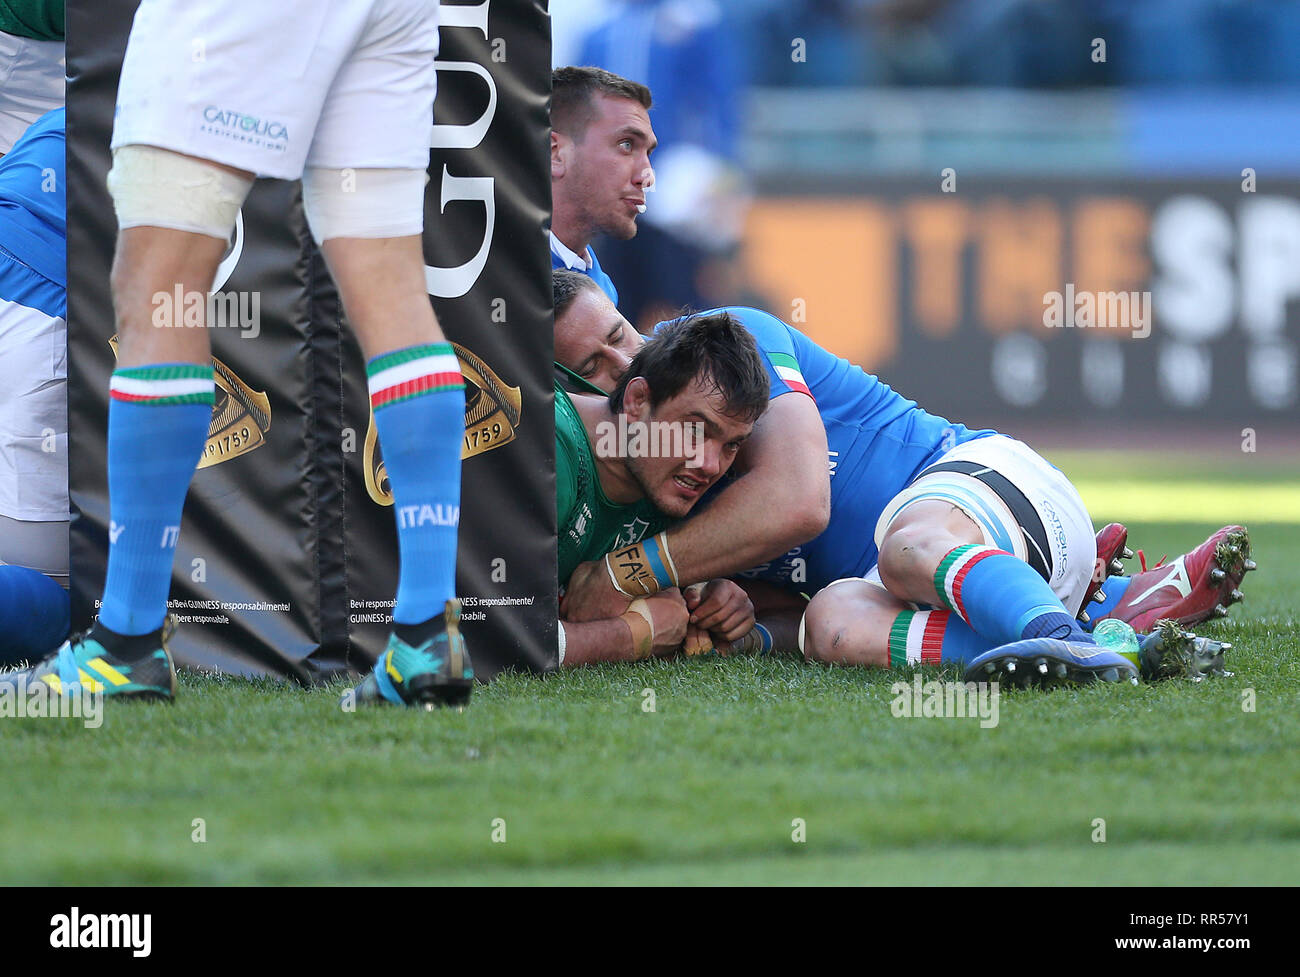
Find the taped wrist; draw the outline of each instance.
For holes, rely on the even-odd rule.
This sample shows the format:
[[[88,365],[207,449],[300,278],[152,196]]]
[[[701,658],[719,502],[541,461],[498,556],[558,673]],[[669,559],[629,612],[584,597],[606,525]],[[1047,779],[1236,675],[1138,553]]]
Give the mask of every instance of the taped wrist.
[[[632,602],[628,610],[621,617],[631,631],[634,654],[637,660],[647,658],[652,654],[655,632],[652,615],[649,606],[643,598],[638,598]]]
[[[635,598],[653,595],[661,590],[680,586],[678,574],[669,549],[666,532],[662,532],[653,537],[612,551],[605,556],[605,565],[613,586],[626,596]]]
[[[771,653],[773,643],[770,631],[762,625],[756,622],[753,628],[744,636],[732,645],[729,654],[752,654],[765,655]]]

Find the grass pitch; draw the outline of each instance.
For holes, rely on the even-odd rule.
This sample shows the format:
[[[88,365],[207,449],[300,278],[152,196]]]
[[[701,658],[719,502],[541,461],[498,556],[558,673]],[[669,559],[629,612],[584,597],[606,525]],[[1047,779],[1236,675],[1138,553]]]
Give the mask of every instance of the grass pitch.
[[[983,730],[976,719],[895,719],[890,685],[909,675],[815,667],[789,660],[713,659],[598,668],[541,679],[510,676],[480,690],[466,713],[339,712],[336,688],[307,692],[274,683],[187,676],[174,707],[109,703],[101,729],[89,730],[74,720],[7,720],[0,724],[7,795],[0,830],[0,882],[42,884],[187,883],[382,883],[1295,884],[1300,881],[1300,655],[1293,598],[1300,589],[1300,510],[1298,473],[1271,469],[1240,490],[1224,490],[1213,467],[1184,473],[1177,500],[1138,483],[1115,499],[1126,462],[1064,455],[1056,461],[1079,480],[1098,524],[1126,514],[1119,502],[1161,520],[1130,522],[1132,543],[1152,556],[1181,553],[1252,505],[1251,491],[1261,489],[1275,521],[1248,521],[1258,563],[1231,618],[1202,629],[1234,641],[1230,678],[1204,683],[1002,694],[997,727]]]

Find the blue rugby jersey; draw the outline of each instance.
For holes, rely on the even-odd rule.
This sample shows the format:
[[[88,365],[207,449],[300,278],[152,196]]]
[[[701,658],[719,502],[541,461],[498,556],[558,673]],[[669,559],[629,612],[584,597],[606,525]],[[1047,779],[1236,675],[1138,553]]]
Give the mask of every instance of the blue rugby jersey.
[[[997,433],[991,430],[973,430],[926,412],[873,375],[815,344],[804,334],[770,314],[753,308],[729,307],[721,310],[736,316],[755,338],[769,374],[772,399],[791,393],[805,393],[815,400],[826,430],[831,474],[831,518],[825,531],[815,539],[745,574],[812,594],[840,577],[865,575],[876,563],[879,555],[873,537],[877,520],[889,501],[923,470],[956,445]],[[807,580],[800,579],[799,561],[803,561]]]
[[[600,288],[610,299],[616,307],[618,303],[618,295],[617,290],[612,280],[602,269],[593,249],[588,248],[587,253],[590,257],[592,264],[590,269],[582,267],[570,268],[566,263],[564,259],[555,249],[555,239],[552,233],[551,247],[552,269],[566,269],[585,274],[592,278]]]
[[[52,317],[66,318],[66,220],[64,111],[61,107],[41,117],[27,129],[9,153],[0,160],[0,257],[0,298],[40,311]]]

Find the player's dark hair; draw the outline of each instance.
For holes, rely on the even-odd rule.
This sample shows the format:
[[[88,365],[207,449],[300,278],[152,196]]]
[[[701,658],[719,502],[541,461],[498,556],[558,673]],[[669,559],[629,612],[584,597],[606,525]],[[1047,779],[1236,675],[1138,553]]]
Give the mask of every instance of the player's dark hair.
[[[661,325],[636,354],[608,400],[615,413],[622,411],[626,387],[632,379],[643,377],[649,386],[651,407],[655,407],[685,390],[697,376],[723,397],[726,414],[746,420],[757,420],[767,407],[770,391],[768,376],[753,337],[736,318],[725,311],[682,317]]]
[[[633,100],[649,111],[652,104],[651,92],[647,87],[600,68],[571,66],[554,69],[552,73],[552,90],[550,118],[553,131],[569,136],[576,141],[581,141],[589,125],[596,115],[594,96],[603,95]]]
[[[555,269],[553,273],[553,304],[555,317],[558,318],[563,315],[582,292],[588,289],[599,289],[599,285],[588,275],[565,269]]]

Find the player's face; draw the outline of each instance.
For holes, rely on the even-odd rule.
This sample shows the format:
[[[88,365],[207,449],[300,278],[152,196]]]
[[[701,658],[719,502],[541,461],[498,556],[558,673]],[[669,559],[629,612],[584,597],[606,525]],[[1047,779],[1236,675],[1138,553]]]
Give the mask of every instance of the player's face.
[[[662,512],[676,518],[685,517],[706,492],[732,465],[742,444],[752,431],[754,421],[739,419],[726,413],[723,398],[710,383],[697,378],[678,395],[650,409],[644,380],[638,379],[630,383],[625,394],[624,407],[629,419],[653,421],[649,443],[660,447],[682,447],[679,452],[651,451],[649,457],[630,451],[626,464],[648,499]],[[680,437],[673,434],[674,429],[683,433]],[[633,397],[633,387],[640,387]]]
[[[653,183],[650,155],[657,144],[646,109],[633,99],[598,95],[593,98],[596,113],[580,141],[573,143],[563,188],[583,216],[583,222],[592,233],[602,232],[617,240],[626,240],[635,236],[639,206],[646,204],[646,192]]]
[[[556,317],[554,328],[554,353],[556,361],[604,391],[612,391],[644,340],[621,315],[606,295],[596,287],[582,290],[561,316]]]

